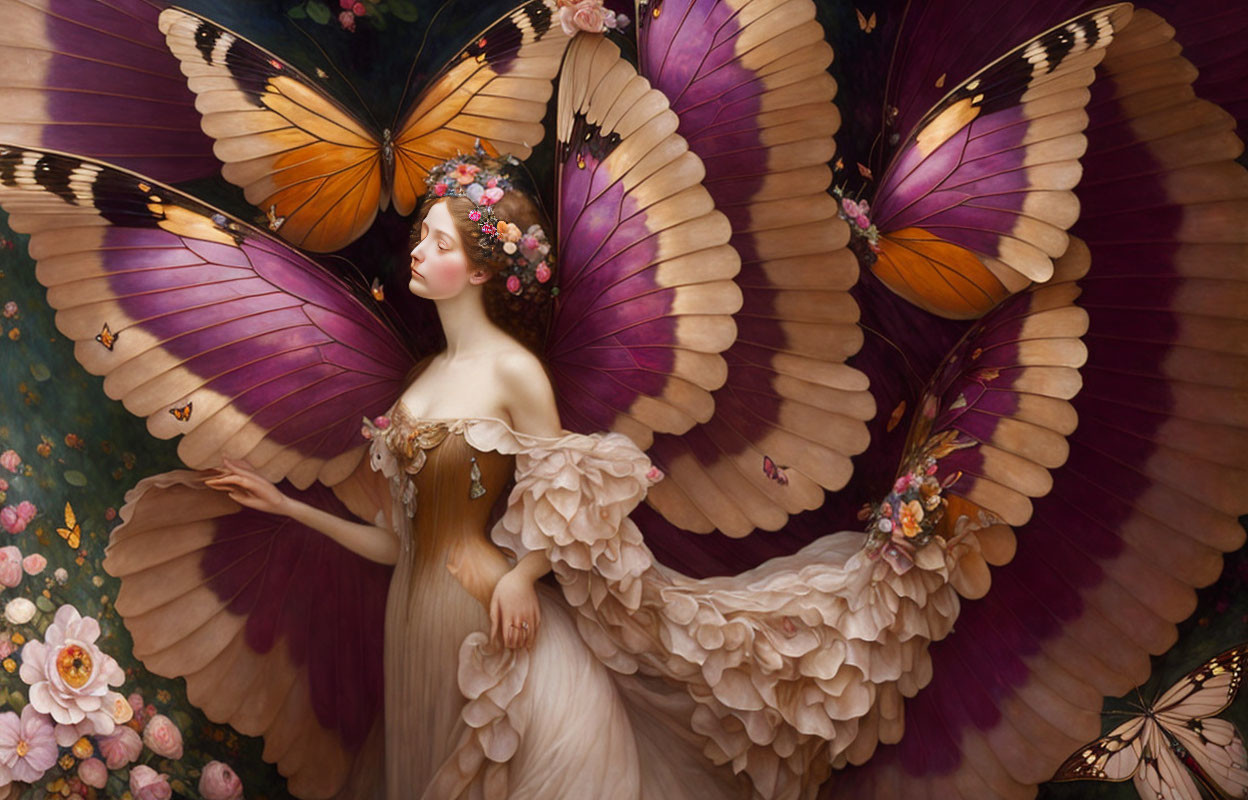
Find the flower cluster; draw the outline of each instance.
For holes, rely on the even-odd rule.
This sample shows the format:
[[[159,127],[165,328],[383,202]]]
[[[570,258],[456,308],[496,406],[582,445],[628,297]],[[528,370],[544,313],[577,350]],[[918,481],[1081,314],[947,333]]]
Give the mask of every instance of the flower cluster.
[[[465,196],[477,206],[467,215],[471,221],[478,224],[481,232],[479,244],[492,249],[500,244],[509,264],[502,272],[508,292],[518,297],[529,289],[543,288],[553,276],[550,242],[541,226],[534,223],[524,230],[512,222],[498,219],[492,207],[514,188],[505,175],[484,169],[477,163],[488,157],[478,141],[474,154],[457,156],[432,169],[427,179],[428,197]],[[502,163],[515,166],[520,162],[508,155]],[[558,294],[558,289],[551,287],[551,295]]]
[[[864,240],[873,253],[879,253],[879,232],[869,217],[870,209],[869,203],[866,199],[858,200],[848,197],[840,187],[834,187],[832,191],[839,202],[838,215],[849,223],[852,238]]]
[[[947,502],[942,495],[943,486],[935,476],[937,469],[937,460],[929,455],[897,478],[888,496],[879,504],[866,506],[859,514],[861,519],[868,521],[868,550],[873,557],[883,557],[901,574],[912,566],[914,552],[930,543],[945,513]]]
[[[591,33],[603,33],[608,30],[621,30],[627,27],[630,21],[626,15],[614,12],[605,8],[602,0],[557,0],[556,16],[563,31],[567,36],[573,36],[579,31]]]

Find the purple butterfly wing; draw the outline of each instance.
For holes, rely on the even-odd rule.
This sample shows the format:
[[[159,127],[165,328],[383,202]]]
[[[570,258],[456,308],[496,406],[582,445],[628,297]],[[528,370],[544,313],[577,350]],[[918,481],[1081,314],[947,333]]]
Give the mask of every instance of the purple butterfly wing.
[[[669,521],[684,529],[743,536],[758,528],[777,530],[795,513],[819,506],[827,489],[839,489],[850,478],[850,458],[868,445],[864,421],[875,412],[863,375],[842,363],[861,346],[857,306],[847,292],[858,277],[856,260],[847,248],[848,230],[827,190],[839,116],[832,101],[836,85],[825,70],[832,57],[811,2],[766,0],[666,0],[638,12],[639,70],[667,97],[680,121],[679,131],[706,166],[705,185],[716,206],[732,222],[732,244],[743,260],[737,280],[746,301],[735,317],[738,338],[724,356],[728,365],[726,383],[714,393],[715,415],[685,434],[657,436],[649,455],[668,473],[647,498]],[[784,482],[769,475],[768,464],[782,465]]]
[[[352,472],[363,450],[359,417],[383,413],[397,397],[413,357],[395,332],[343,285],[299,252],[178,192],[124,171],[77,158],[8,146],[0,152],[0,200],[15,230],[32,234],[30,248],[61,331],[76,342],[75,356],[91,373],[105,376],[104,391],[148,422],[149,432],[162,439],[182,435],[178,456],[194,469],[217,464],[223,456],[246,459],[271,481],[286,477],[302,488],[317,479],[332,485]]]
[[[134,652],[153,673],[186,679],[188,698],[211,719],[265,739],[264,759],[277,764],[292,793],[303,798],[340,797],[375,784],[380,770],[368,758],[382,750],[376,739],[382,730],[383,632],[390,567],[365,560],[321,534],[289,519],[240,508],[224,494],[205,487],[197,473],[182,471],[149,477],[128,494],[120,515],[123,521],[111,534],[105,568],[122,581],[116,604],[134,641]],[[284,482],[280,487],[288,496],[340,517],[352,518],[346,505],[321,483],[301,491]]]
[[[1242,151],[1231,116],[1191,94],[1194,71],[1168,42],[1174,30],[1147,11],[1139,13],[1109,49],[1091,98],[1085,177],[1078,190],[1085,213],[1072,232],[1087,241],[1092,263],[1077,303],[1089,316],[1081,390],[1070,402],[1079,417],[1065,465],[1054,471],[1052,491],[1035,501],[1031,521],[1017,530],[1017,551],[1009,563],[993,572],[988,595],[964,605],[955,634],[932,647],[933,682],[905,705],[904,737],[830,783],[827,796],[886,797],[925,792],[964,797],[1029,795],[1074,750],[1097,734],[1102,695],[1118,696],[1148,676],[1150,653],[1160,653],[1174,641],[1174,625],[1194,608],[1194,588],[1217,579],[1222,554],[1241,545],[1245,536],[1235,517],[1246,510],[1239,487],[1247,475],[1248,417],[1235,399],[1245,388],[1242,342],[1246,324],[1243,208],[1248,200],[1248,174],[1233,161]]]
[[[0,140],[25,146],[72,152],[110,162],[169,183],[211,176],[220,168],[209,138],[202,133],[194,99],[156,24],[162,6],[147,0],[8,0],[0,4],[0,98]]]
[[[1021,45],[952,90],[914,125],[886,170],[877,189],[871,218],[879,232],[879,243],[871,257],[873,273],[894,291],[928,311],[953,318],[975,318],[1031,281],[1046,281],[1052,273],[1052,261],[1067,249],[1066,229],[1078,218],[1079,203],[1071,190],[1079,179],[1079,158],[1085,147],[1087,89],[1106,46],[1130,18],[1130,7],[1116,6],[1078,16]]]
[[[721,353],[737,333],[730,315],[740,307],[741,292],[732,281],[740,261],[728,243],[729,225],[700,184],[704,167],[676,133],[677,123],[663,96],[649,86],[604,38],[579,37],[570,47],[560,87],[558,128],[559,236],[558,295],[546,355],[558,393],[562,424],[577,431],[620,430],[647,447],[655,431],[684,431],[712,415],[711,391],[723,383],[725,369]]]

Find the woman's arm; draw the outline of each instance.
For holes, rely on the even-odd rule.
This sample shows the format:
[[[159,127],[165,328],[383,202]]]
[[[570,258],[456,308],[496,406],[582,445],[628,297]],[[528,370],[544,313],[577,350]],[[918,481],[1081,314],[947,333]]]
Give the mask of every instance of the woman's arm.
[[[327,536],[353,552],[369,560],[385,564],[397,563],[399,547],[398,539],[393,531],[376,526],[354,522],[337,516],[285,495],[271,482],[257,473],[246,463],[225,459],[219,475],[206,480],[205,484],[214,489],[227,492],[231,499],[248,508],[271,514],[288,517]]]

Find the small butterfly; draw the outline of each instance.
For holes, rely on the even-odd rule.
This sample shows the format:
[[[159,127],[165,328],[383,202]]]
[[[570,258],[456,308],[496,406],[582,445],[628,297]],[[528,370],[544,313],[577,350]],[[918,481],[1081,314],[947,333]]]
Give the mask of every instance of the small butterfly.
[[[317,77],[323,80],[328,79],[328,75],[322,68],[318,67],[315,70]]]
[[[777,466],[773,460],[768,456],[764,455],[762,468],[765,475],[782,486],[788,486],[789,480],[783,471],[786,467]]]
[[[379,278],[374,278],[371,285],[370,290],[373,298],[379,302],[383,302],[385,299],[384,287]]]
[[[866,166],[861,163],[857,163],[857,168],[861,176],[870,181],[873,177],[872,171]]]
[[[286,216],[278,216],[276,212],[276,207],[272,203],[266,213],[268,220],[268,225],[269,229],[275,232],[279,230],[286,220]]]
[[[937,79],[935,83],[935,88],[942,88],[945,84],[947,76],[947,73],[942,73]]]
[[[76,516],[71,504],[67,502],[64,509],[65,527],[57,527],[57,532],[60,537],[65,540],[68,546],[72,549],[78,549],[81,543],[81,528],[76,519]]]
[[[193,402],[188,402],[185,406],[170,408],[169,412],[176,420],[183,422],[189,421],[192,412]]]
[[[100,333],[95,336],[95,340],[105,347],[107,350],[112,351],[116,342],[119,337],[119,333],[115,333],[110,330],[109,325],[105,322]]]
[[[877,24],[877,18],[876,13],[872,13],[869,18],[864,15],[861,10],[855,9],[859,26],[862,31],[868,34],[872,33]]]
[[[1242,644],[1212,658],[1181,679],[1148,707],[1139,707],[1139,713],[1103,737],[1080,749],[1059,768],[1053,780],[1064,781],[1089,779],[1120,782],[1132,779],[1140,798],[1160,797],[1199,800],[1198,782],[1214,797],[1248,797],[1248,766],[1243,738],[1233,724],[1223,719],[1208,719],[1229,707],[1239,689],[1248,660],[1248,644]]]

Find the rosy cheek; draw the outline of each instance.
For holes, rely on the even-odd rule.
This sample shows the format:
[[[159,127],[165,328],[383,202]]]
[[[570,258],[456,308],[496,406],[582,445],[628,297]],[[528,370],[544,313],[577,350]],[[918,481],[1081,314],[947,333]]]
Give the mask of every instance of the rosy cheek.
[[[422,270],[428,287],[433,294],[441,294],[458,291],[464,281],[464,273],[463,266],[458,259],[435,258],[427,265],[427,269]]]

